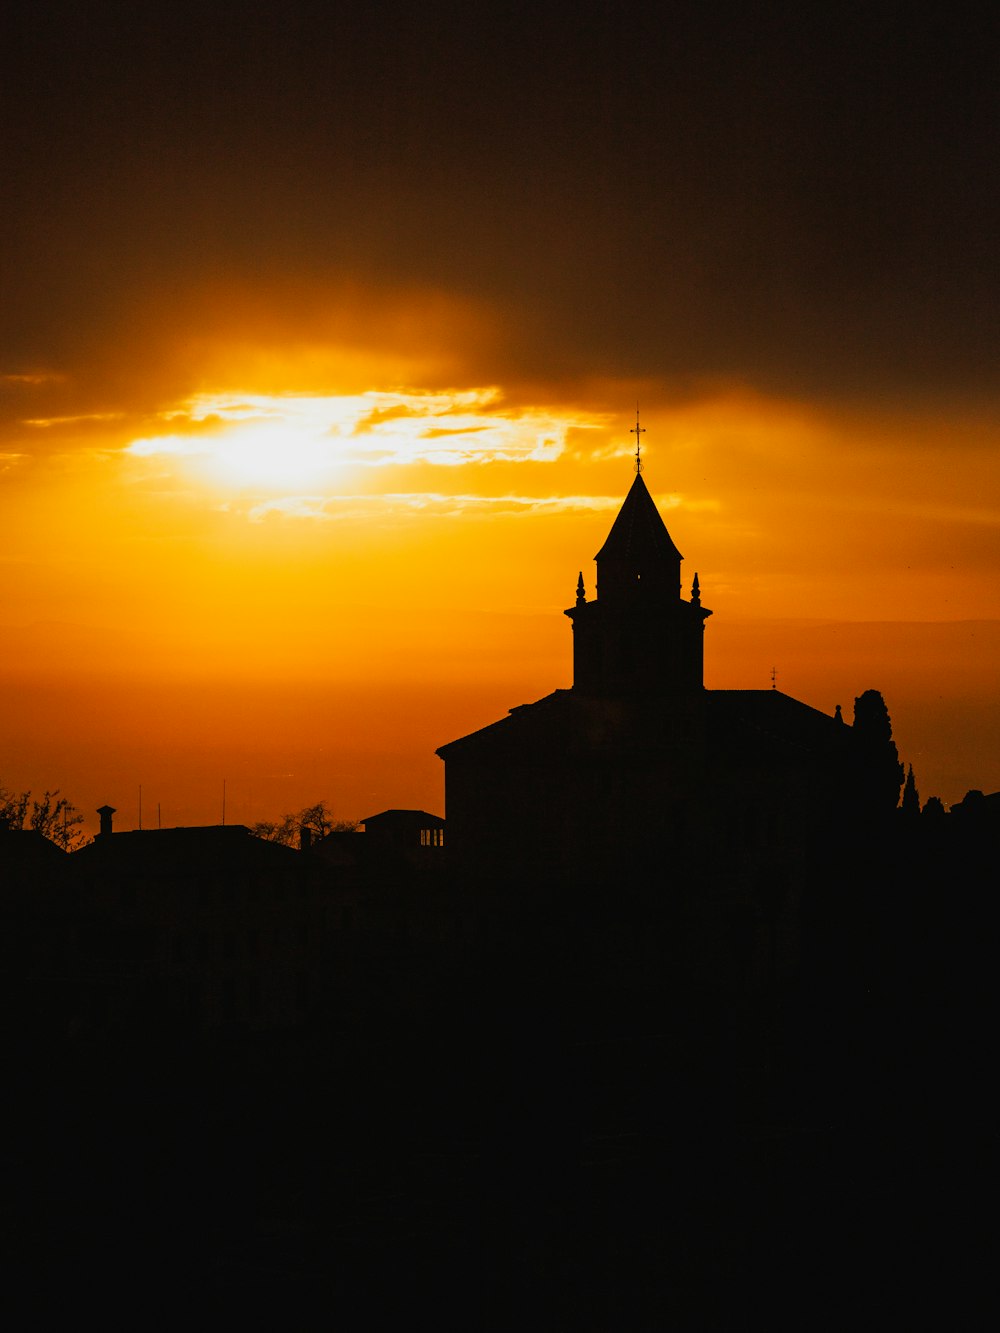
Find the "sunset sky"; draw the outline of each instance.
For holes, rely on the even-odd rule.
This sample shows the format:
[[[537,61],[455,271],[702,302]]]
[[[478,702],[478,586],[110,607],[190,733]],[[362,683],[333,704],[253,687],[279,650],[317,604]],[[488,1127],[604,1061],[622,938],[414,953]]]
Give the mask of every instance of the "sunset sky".
[[[42,0],[4,23],[0,237],[0,785],[60,789],[87,813],[109,801],[122,827],[156,823],[217,823],[226,782],[228,820],[251,822],[325,798],[345,818],[399,805],[444,810],[439,745],[571,680],[570,606],[579,569],[592,590],[594,559],[632,478],[630,426],[640,403],[647,483],[713,614],[705,639],[708,686],[780,689],[828,711],[878,687],[923,798],[1000,788],[1000,382],[998,24],[978,7],[853,4],[436,3],[54,3]]]

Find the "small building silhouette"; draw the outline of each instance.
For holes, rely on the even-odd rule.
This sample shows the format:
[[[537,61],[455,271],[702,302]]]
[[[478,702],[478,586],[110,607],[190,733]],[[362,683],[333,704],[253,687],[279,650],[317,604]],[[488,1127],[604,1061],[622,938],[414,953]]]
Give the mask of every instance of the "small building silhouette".
[[[103,1013],[122,1014],[130,1008],[201,1033],[231,1027],[268,1030],[299,1024],[309,1011],[329,965],[328,941],[340,918],[335,888],[300,851],[258,838],[242,825],[208,826],[113,832],[111,807],[102,808],[102,833],[69,859],[67,880],[72,891],[77,972],[87,982],[83,1002],[98,1023]]]
[[[440,849],[444,847],[445,820],[426,811],[405,809],[390,809],[361,820],[366,836],[373,846],[400,851],[411,851],[419,849]]]

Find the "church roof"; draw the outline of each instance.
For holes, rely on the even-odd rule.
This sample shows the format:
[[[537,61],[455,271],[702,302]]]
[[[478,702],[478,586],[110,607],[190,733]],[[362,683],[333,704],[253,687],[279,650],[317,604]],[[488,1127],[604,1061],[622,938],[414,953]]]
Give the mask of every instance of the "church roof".
[[[488,744],[519,745],[526,737],[530,744],[537,736],[539,728],[547,732],[560,732],[572,710],[572,690],[558,689],[539,700],[511,708],[507,716],[441,746],[435,752],[440,758],[447,758],[446,751],[463,751],[471,741],[473,749],[484,741]]]
[[[660,514],[644,482],[641,473],[637,473],[607,538],[595,559],[618,561],[632,565],[649,565],[660,559],[679,560],[683,558],[673,542]]]
[[[464,753],[532,753],[538,761],[565,762],[569,752],[662,747],[669,754],[671,742],[658,741],[657,718],[676,716],[676,711],[651,699],[633,702],[592,700],[562,688],[533,703],[512,708],[506,717],[438,748],[436,753],[446,761]],[[852,729],[837,722],[833,717],[775,689],[758,690],[704,690],[697,697],[708,727],[707,743],[725,755],[755,754],[824,755],[851,743]]]
[[[845,727],[833,717],[777,689],[751,689],[705,690],[705,696],[711,715],[723,735],[733,736],[738,728],[761,743],[768,741],[802,751],[815,751],[844,743],[845,736],[853,735],[850,727]]]

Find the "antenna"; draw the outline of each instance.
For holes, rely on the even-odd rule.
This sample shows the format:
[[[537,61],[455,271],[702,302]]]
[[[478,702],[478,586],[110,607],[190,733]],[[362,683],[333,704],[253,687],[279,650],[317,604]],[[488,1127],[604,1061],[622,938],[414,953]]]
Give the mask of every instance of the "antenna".
[[[776,675],[777,677],[776,667],[772,666],[771,673],[772,690],[776,690]]]
[[[640,437],[641,433],[645,433],[645,428],[642,428],[639,423],[639,406],[637,401],[636,414],[636,426],[629,432],[635,434],[636,438],[635,466],[634,470],[636,474],[640,474],[643,470],[643,466],[640,456]]]

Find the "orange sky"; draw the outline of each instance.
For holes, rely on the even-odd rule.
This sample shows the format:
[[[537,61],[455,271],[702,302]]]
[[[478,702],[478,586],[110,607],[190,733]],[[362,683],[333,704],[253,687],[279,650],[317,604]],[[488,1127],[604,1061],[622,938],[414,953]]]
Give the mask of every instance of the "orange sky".
[[[767,688],[774,665],[781,689],[829,711],[872,686],[885,692],[903,757],[914,764],[922,792],[956,800],[969,786],[1000,787],[1000,727],[995,688],[1000,647],[995,535],[1000,508],[989,421],[856,411],[765,397],[746,386],[601,383],[549,396],[457,379],[464,325],[458,319],[447,382],[415,363],[403,391],[378,365],[339,378],[337,346],[313,348],[296,373],[293,348],[261,389],[237,379],[238,344],[199,397],[125,405],[112,414],[52,410],[74,390],[44,378],[7,384],[22,413],[8,426],[0,507],[5,540],[3,774],[7,785],[59,786],[87,811],[108,800],[135,823],[141,783],[147,821],[208,822],[220,816],[224,778],[229,819],[250,820],[323,798],[348,817],[391,805],[443,807],[438,745],[570,680],[570,628],[560,611],[572,602],[577,570],[592,584],[592,563],[631,479],[628,402],[642,398],[647,481],[715,616],[707,629],[707,684]]]
[[[1000,482],[995,460],[1000,419],[990,88],[975,28],[957,26],[949,39],[914,15],[903,37],[872,8],[863,34],[820,16],[784,20],[733,5],[725,41],[694,13],[667,26],[640,6],[536,7],[529,42],[515,10],[477,18],[392,0],[378,25],[351,9],[334,19],[292,0],[238,28],[181,0],[169,7],[66,9],[63,27],[22,24],[6,45],[4,181],[13,204],[0,219],[0,634],[0,784],[60,789],[87,813],[109,801],[133,827],[142,784],[145,822],[213,822],[221,816],[250,822],[325,798],[344,817],[395,805],[443,808],[439,745],[571,680],[570,605],[631,481],[629,429],[640,401],[647,482],[711,609],[705,653],[709,686],[778,687],[825,710],[881,688],[922,797],[1000,788]]]

